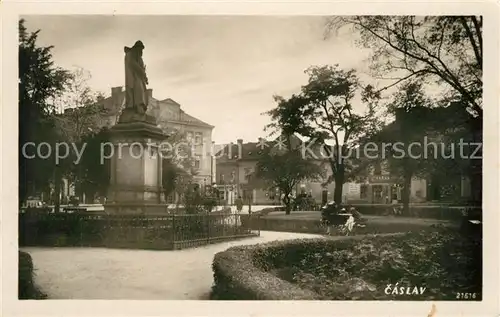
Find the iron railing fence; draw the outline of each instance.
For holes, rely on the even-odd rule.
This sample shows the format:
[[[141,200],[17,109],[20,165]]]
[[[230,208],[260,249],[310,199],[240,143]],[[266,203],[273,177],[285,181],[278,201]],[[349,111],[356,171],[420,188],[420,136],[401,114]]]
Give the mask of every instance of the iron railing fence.
[[[100,247],[135,248],[150,249],[179,249],[204,245],[220,241],[260,235],[260,231],[252,228],[252,224],[258,223],[258,215],[249,215],[214,213],[169,215],[161,216],[120,215],[62,214],[31,213],[27,214],[19,214],[19,246],[67,246]]]

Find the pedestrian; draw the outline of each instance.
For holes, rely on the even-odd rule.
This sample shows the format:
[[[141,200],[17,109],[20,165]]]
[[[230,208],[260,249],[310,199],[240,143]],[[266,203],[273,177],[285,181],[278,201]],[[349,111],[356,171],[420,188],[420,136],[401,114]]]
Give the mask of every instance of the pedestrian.
[[[243,206],[243,201],[241,197],[242,196],[238,196],[238,197],[235,202],[238,214],[239,213],[241,213]]]
[[[327,228],[326,233],[327,235],[331,235],[333,231],[333,227],[332,218],[337,212],[337,208],[338,208],[337,204],[335,202],[331,202],[322,207],[321,213],[322,221],[321,221],[326,227]]]

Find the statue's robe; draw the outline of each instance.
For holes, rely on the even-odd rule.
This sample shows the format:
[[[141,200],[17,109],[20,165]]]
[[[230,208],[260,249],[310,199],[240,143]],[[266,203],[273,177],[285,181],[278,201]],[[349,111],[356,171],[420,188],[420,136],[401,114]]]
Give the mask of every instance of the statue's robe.
[[[140,113],[145,112],[148,104],[148,98],[146,84],[146,77],[144,64],[142,58],[138,57],[134,54],[132,49],[125,47],[125,79],[126,101],[126,108],[131,108]]]

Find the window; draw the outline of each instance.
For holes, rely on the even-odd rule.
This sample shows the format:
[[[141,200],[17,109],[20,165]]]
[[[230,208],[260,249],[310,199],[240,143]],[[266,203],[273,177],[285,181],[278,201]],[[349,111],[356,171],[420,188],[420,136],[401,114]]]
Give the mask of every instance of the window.
[[[198,156],[196,156],[194,160],[194,168],[196,169],[200,169],[201,167],[201,158]]]
[[[381,175],[382,170],[380,162],[379,162],[375,164],[374,169],[374,175]]]
[[[201,132],[195,132],[194,137],[194,141],[196,145],[201,145],[203,142],[203,136]]]
[[[167,204],[174,204],[176,202],[175,199],[176,201],[175,197],[175,193],[171,193],[171,194],[167,196],[166,201]]]
[[[219,197],[218,195],[219,199],[224,200],[226,199],[226,193],[225,189],[218,189]]]
[[[274,200],[276,197],[276,192],[274,190],[270,190],[268,193],[268,195],[269,199]]]
[[[189,142],[193,141],[193,132],[189,131],[187,131],[186,134],[186,140]]]
[[[360,187],[360,199],[366,199],[368,196],[368,185],[364,184],[361,184]]]

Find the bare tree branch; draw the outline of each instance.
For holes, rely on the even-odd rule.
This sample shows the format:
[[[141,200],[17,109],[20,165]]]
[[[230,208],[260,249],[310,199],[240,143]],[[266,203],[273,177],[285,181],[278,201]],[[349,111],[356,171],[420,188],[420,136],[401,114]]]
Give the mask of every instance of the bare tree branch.
[[[461,23],[464,28],[469,39],[469,41],[473,49],[476,59],[477,62],[480,68],[482,68],[482,57],[480,52],[473,35],[465,17],[461,17],[460,19]]]

